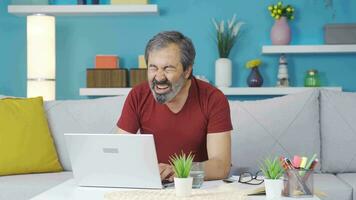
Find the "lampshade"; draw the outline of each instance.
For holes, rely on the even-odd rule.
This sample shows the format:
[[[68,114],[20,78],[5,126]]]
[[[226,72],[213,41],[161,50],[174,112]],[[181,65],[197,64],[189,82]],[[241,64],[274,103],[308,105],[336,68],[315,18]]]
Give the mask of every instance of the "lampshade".
[[[27,16],[27,97],[43,96],[44,100],[55,100],[55,18],[52,16],[40,15],[38,14],[36,15]]]

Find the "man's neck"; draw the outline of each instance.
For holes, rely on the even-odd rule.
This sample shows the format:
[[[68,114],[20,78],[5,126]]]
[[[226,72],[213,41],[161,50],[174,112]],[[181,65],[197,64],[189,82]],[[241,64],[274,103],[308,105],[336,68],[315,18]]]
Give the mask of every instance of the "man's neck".
[[[172,100],[165,104],[167,105],[167,106],[172,112],[177,113],[182,109],[184,105],[187,100],[189,94],[189,90],[191,85],[191,79],[188,79],[181,90],[180,91]]]

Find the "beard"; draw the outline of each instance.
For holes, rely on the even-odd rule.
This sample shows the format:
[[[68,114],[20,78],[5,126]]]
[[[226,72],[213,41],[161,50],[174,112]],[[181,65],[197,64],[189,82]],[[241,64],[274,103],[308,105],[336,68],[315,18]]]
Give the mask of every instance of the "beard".
[[[179,77],[179,78],[177,82],[173,83],[171,82],[167,79],[160,81],[158,81],[155,79],[154,78],[152,82],[150,82],[150,88],[156,101],[161,104],[162,104],[166,103],[170,101],[180,92],[184,85],[186,81],[183,74]],[[169,87],[168,88],[168,91],[164,93],[157,93],[156,91],[156,87],[159,86],[163,86],[161,85]]]

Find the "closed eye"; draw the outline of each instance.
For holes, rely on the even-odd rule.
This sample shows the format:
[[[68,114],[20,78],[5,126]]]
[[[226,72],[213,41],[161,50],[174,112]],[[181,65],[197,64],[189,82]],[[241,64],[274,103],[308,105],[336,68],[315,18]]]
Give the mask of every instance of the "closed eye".
[[[172,72],[176,71],[176,67],[175,67],[171,65],[167,66],[165,66],[164,69],[165,72]]]
[[[150,64],[152,65],[149,65],[149,70],[152,71],[157,71],[158,69],[158,67],[154,65]]]

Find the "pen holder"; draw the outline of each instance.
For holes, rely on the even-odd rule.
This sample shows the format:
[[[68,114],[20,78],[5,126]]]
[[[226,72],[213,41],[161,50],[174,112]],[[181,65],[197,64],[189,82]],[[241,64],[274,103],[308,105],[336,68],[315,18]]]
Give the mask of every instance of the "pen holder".
[[[283,196],[292,197],[312,197],[314,193],[314,181],[313,172],[312,170],[298,169],[289,169],[285,171],[284,178],[284,186],[283,193],[282,191]]]

